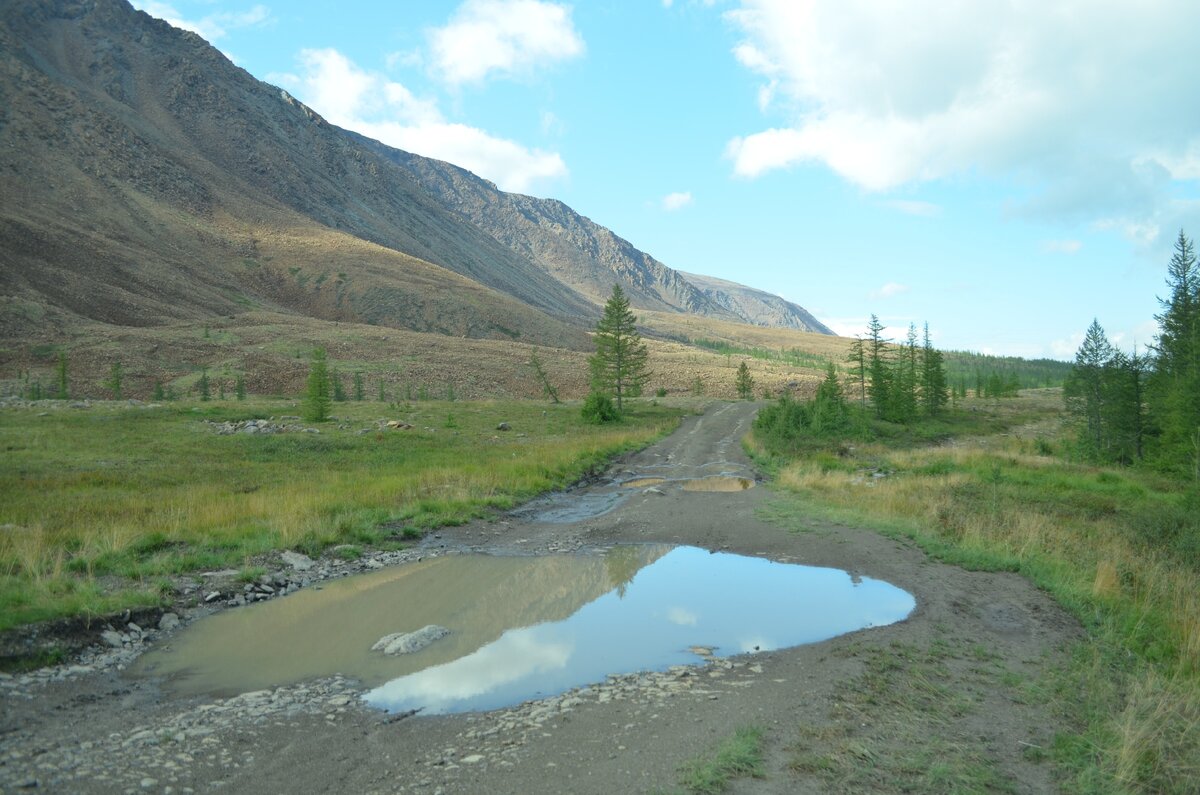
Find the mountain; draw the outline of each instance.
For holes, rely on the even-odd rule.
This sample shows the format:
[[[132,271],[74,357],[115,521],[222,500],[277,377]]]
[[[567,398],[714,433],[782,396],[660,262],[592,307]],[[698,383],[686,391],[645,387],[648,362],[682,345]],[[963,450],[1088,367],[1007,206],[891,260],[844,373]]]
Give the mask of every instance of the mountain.
[[[833,334],[802,307],[760,290],[714,278],[685,273],[670,268],[606,228],[577,213],[563,202],[500,191],[494,184],[452,164],[400,151],[359,136],[361,144],[405,167],[433,199],[531,261],[558,280],[598,303],[606,300],[614,283],[620,284],[634,306],[645,310],[685,312],[721,320]]]
[[[715,304],[725,309],[747,323],[760,326],[796,329],[832,335],[832,331],[801,306],[764,291],[708,276],[680,272],[682,277],[690,282]]]
[[[354,139],[278,89],[256,80],[198,37],[135,10],[121,0],[85,0],[81,2],[18,0],[0,5],[0,214],[0,293],[27,315],[39,306],[67,324],[74,318],[134,327],[267,307],[333,320],[366,322],[462,336],[514,338],[583,348],[588,343],[577,319],[595,315],[594,304],[427,197],[404,169],[358,145]]]
[[[470,338],[512,340],[583,350],[589,346],[586,333],[614,282],[623,284],[638,308],[800,328],[803,309],[740,285],[682,275],[560,202],[510,194],[456,166],[399,151],[334,126],[284,91],[252,78],[199,37],[132,9],[124,0],[9,0],[0,5],[0,273],[0,338],[68,338],[90,323],[140,328],[262,312],[300,315],[325,321],[370,324]]]

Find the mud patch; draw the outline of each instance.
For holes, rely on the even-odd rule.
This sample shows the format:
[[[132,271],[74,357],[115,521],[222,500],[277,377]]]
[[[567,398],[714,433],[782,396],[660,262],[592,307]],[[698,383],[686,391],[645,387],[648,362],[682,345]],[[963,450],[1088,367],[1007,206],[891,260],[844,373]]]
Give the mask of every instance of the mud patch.
[[[754,487],[755,483],[752,479],[743,477],[721,477],[708,477],[685,481],[682,486],[684,491],[701,492],[735,492],[744,491]]]

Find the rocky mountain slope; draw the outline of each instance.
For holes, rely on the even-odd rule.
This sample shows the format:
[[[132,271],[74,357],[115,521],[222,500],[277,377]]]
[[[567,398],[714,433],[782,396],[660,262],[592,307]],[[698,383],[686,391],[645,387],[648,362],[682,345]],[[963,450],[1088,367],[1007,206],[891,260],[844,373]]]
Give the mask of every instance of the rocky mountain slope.
[[[77,3],[18,0],[0,6],[0,191],[6,198],[0,206],[0,293],[28,313],[30,304],[59,315],[133,326],[235,313],[250,308],[280,308],[330,320],[354,320],[472,337],[513,337],[579,345],[587,343],[583,331],[564,322],[595,314],[595,305],[428,198],[403,169],[371,152],[278,89],[256,80],[198,37],[136,11],[121,0],[87,0]]]
[[[559,202],[509,194],[460,168],[395,150],[331,125],[285,92],[255,79],[197,36],[134,10],[123,0],[11,0],[0,5],[0,260],[0,339],[68,338],[88,322],[143,328],[258,311],[293,313],[322,320],[364,323],[465,337],[516,340],[581,349],[588,346],[586,334],[614,280],[626,286],[641,309],[702,314],[716,319],[809,328],[802,309],[784,302],[767,312],[729,286],[702,287]]]
[[[595,301],[605,301],[614,283],[620,284],[636,307],[647,310],[684,312],[730,321],[832,334],[830,330],[801,307],[769,293],[727,281],[689,274],[670,268],[606,228],[581,215],[562,202],[500,191],[494,184],[452,164],[392,149],[363,137],[360,142],[408,169],[430,197],[528,259],[562,282]]]
[[[743,322],[761,326],[791,328],[825,334],[835,334],[805,309],[778,296],[760,290],[717,278],[680,272],[681,276],[691,283],[713,303],[735,315]]]

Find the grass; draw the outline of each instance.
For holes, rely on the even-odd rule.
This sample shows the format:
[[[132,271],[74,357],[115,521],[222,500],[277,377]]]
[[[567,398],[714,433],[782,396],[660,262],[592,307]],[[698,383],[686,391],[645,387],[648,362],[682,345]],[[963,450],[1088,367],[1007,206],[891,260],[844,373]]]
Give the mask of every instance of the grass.
[[[957,722],[981,710],[966,694],[972,691],[962,681],[1003,684],[1005,671],[986,654],[938,640],[928,650],[897,643],[885,648],[855,646],[840,653],[859,657],[864,663],[864,673],[839,685],[829,724],[804,723],[797,742],[791,749],[790,770],[820,778],[822,792],[856,792],[987,793],[1013,791],[1013,784],[982,751],[955,740],[962,732],[953,731]],[[1013,681],[1006,686],[1011,690],[1019,684]]]
[[[1023,398],[1000,405],[971,401],[977,415],[951,443],[915,444],[908,440],[862,443],[773,462],[777,483],[796,511],[830,521],[866,524],[889,534],[910,538],[938,559],[971,568],[1020,572],[1050,593],[1082,621],[1088,636],[1057,686],[1056,704],[1080,730],[1058,739],[1051,754],[1064,772],[1066,791],[1200,792],[1200,588],[1200,501],[1194,487],[1149,471],[1098,467],[1067,461],[1049,453],[1068,448],[1059,437],[1056,404]],[[1038,434],[1023,433],[1008,420],[1016,413]]]
[[[621,452],[643,446],[674,427],[679,411],[640,403],[624,423],[600,427],[583,424],[577,406],[517,402],[453,402],[454,428],[445,427],[451,404],[433,401],[410,406],[367,402],[334,404],[335,422],[322,424],[319,434],[219,435],[205,422],[299,414],[293,401],[253,401],[170,405],[152,408],[108,404],[88,410],[4,409],[0,420],[0,629],[61,616],[100,614],[158,601],[161,581],[171,575],[231,567],[257,573],[255,556],[288,547],[315,554],[332,545],[397,546],[426,528],[458,524],[574,481]],[[400,419],[416,427],[410,430],[379,430],[379,420]],[[496,432],[500,421],[510,422],[512,432]]]
[[[714,795],[725,791],[730,781],[737,777],[749,776],[760,779],[763,775],[763,744],[765,732],[761,727],[747,726],[737,728],[732,736],[728,737],[709,753],[686,762],[680,769],[679,786],[688,792],[704,795]]]

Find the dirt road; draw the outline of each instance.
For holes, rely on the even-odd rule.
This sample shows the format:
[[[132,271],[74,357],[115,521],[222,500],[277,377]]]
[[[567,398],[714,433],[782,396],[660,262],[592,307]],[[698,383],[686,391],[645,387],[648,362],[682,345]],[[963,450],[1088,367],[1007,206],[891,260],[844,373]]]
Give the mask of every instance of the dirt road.
[[[1046,751],[1059,727],[1040,686],[1079,632],[1072,619],[1019,575],[969,572],[930,561],[920,550],[869,531],[808,521],[762,483],[739,443],[753,416],[753,405],[718,403],[660,443],[615,465],[606,479],[567,495],[551,495],[505,516],[428,536],[423,555],[470,550],[555,552],[627,542],[664,542],[842,569],[895,584],[914,594],[918,605],[908,620],[808,646],[712,661],[687,671],[628,675],[554,698],[491,713],[396,719],[359,705],[355,683],[339,679],[277,688],[228,699],[172,697],[153,681],[129,680],[104,656],[73,669],[0,681],[0,791],[109,792],[598,793],[670,791],[677,786],[679,766],[748,724],[766,729],[767,776],[733,781],[733,792],[1056,791]],[[706,476],[731,478],[735,491],[689,491],[684,486]]]

